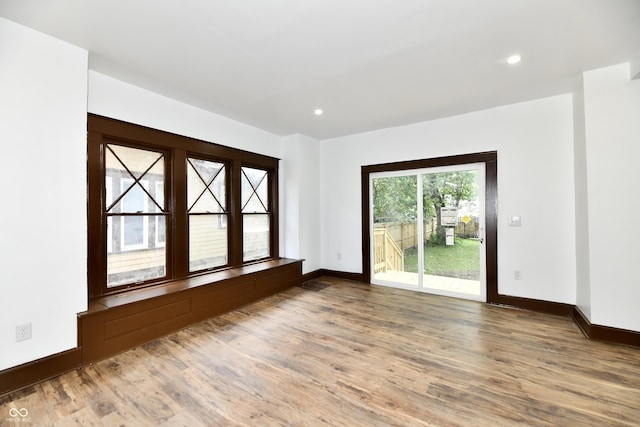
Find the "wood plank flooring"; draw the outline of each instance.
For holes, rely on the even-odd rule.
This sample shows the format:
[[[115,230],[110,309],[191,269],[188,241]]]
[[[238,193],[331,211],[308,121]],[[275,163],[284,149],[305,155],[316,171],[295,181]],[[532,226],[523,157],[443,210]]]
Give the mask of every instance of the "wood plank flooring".
[[[0,425],[213,426],[305,426],[325,425],[348,426],[568,426],[640,426],[640,349],[587,341],[571,319],[323,277],[326,288],[294,288],[84,368],[0,398]]]

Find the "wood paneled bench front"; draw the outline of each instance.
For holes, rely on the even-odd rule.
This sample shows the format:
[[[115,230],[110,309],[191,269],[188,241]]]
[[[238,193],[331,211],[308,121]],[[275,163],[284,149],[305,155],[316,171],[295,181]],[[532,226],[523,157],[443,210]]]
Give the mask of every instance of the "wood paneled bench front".
[[[78,333],[83,365],[111,356],[210,317],[215,316],[297,285],[302,283],[302,260],[296,260],[281,258],[207,274],[169,283],[99,298],[91,301],[88,310],[78,315]]]

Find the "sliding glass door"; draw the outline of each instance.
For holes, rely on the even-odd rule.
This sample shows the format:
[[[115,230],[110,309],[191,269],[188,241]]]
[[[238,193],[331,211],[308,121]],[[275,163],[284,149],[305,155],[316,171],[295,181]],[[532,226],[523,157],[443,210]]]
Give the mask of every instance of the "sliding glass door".
[[[419,287],[418,270],[415,257],[410,260],[405,257],[405,250],[417,246],[421,236],[418,212],[418,176],[401,173],[388,173],[380,176],[371,177],[372,192],[374,199],[372,211],[373,215],[372,245],[373,251],[372,265],[373,273],[372,277],[414,288]]]
[[[370,189],[371,283],[457,297],[486,301],[486,287],[484,229],[484,163],[469,164],[404,171],[374,173],[370,175]]]

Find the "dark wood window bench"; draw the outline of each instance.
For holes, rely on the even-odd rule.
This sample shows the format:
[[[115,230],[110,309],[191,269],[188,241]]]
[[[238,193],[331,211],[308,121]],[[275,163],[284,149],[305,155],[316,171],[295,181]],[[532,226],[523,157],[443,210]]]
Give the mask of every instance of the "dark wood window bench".
[[[79,345],[82,355],[82,365],[87,364],[126,350],[210,317],[224,313],[246,304],[260,299],[301,283],[302,279],[302,260],[280,258],[210,273],[155,286],[97,298],[92,300],[87,311],[79,314]]]

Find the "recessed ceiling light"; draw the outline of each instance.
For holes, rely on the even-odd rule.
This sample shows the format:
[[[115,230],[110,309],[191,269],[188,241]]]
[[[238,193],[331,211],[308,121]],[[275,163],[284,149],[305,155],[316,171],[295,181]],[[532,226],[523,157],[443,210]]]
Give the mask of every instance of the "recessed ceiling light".
[[[314,112],[315,115],[319,116],[323,114],[323,110],[321,109],[315,109]]]
[[[516,54],[511,56],[507,59],[507,63],[511,65],[513,65],[519,63],[522,59],[522,57],[521,56]]]

